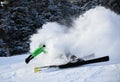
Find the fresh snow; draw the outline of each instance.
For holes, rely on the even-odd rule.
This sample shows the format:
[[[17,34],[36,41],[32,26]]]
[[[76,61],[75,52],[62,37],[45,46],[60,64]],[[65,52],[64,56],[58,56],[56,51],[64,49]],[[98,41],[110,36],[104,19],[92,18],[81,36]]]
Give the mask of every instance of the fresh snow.
[[[119,61],[120,55],[120,26],[120,16],[109,10],[104,8],[105,7],[97,7],[94,9],[92,9],[88,11],[83,15],[78,18],[78,19],[74,20],[74,26],[68,29],[69,28],[54,22],[43,25],[42,29],[38,30],[38,33],[31,36],[30,52],[33,52],[35,48],[39,46],[41,44],[46,44],[47,48],[47,54],[42,54],[32,60],[29,64],[25,64],[24,59],[29,56],[29,53],[17,56],[7,57],[0,57],[0,82],[120,82],[120,59]],[[36,67],[53,64],[60,64],[65,63],[69,60],[66,59],[66,54],[69,54],[67,53],[74,54],[79,57],[83,57],[89,54],[94,53],[95,53],[95,57],[99,57],[107,55],[111,56],[110,57],[110,61],[97,64],[86,65],[84,66],[74,68],[62,69],[62,70],[54,68],[52,69],[46,69],[37,73],[34,73],[34,67]]]
[[[35,74],[33,70],[35,66],[39,66],[35,63],[37,62],[32,62],[32,64],[30,64],[26,65],[24,62],[24,57],[25,59],[26,55],[21,56],[21,55],[19,56],[12,57],[6,58],[0,58],[0,62],[4,61],[4,59],[6,59],[4,63],[4,65],[0,63],[0,82],[102,82],[120,82],[120,64],[101,65],[94,66],[94,65],[85,66],[73,68],[65,69],[60,70],[60,69],[55,70],[51,69],[49,71],[49,69],[44,71],[44,70],[40,72],[36,73]],[[15,61],[16,63],[13,62]]]

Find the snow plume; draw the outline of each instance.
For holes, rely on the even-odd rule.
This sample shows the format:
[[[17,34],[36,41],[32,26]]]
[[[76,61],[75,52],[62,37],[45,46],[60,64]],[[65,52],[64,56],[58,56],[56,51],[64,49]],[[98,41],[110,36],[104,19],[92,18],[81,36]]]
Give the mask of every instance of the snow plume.
[[[39,58],[40,63],[44,64],[47,63],[51,64],[62,63],[66,61],[66,55],[71,54],[73,54],[79,57],[83,57],[86,55],[93,53],[95,53],[96,57],[104,56],[105,55],[109,55],[111,60],[116,60],[118,63],[120,56],[120,34],[120,16],[109,10],[103,7],[97,7],[94,9],[92,9],[88,11],[84,14],[79,17],[78,19],[74,20],[74,26],[71,28],[66,27],[55,22],[50,22],[44,25],[43,25],[42,29],[38,30],[38,33],[31,36],[31,41],[32,41],[30,45],[30,52],[32,52],[41,44],[46,44],[47,48],[46,49],[48,53],[43,55],[39,55],[38,60]]]

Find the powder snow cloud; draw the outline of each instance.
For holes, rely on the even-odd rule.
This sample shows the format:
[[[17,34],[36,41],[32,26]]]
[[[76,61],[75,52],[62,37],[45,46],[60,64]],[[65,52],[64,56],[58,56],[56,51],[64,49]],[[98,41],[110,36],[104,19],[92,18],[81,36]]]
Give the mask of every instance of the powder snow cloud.
[[[86,55],[93,53],[95,53],[96,57],[104,56],[105,55],[109,55],[112,61],[113,60],[119,61],[118,57],[120,53],[120,26],[120,16],[116,14],[108,9],[99,6],[94,9],[92,9],[88,11],[84,14],[80,16],[75,21],[74,19],[74,24],[72,28],[67,27],[59,24],[55,22],[48,22],[48,23],[43,25],[42,29],[39,29],[37,34],[32,35],[31,37],[30,52],[32,52],[41,44],[46,44],[48,54],[39,56],[39,57],[42,62],[44,61],[48,63],[49,62],[53,63],[55,61],[56,63],[65,62],[66,60],[66,54],[70,54],[75,55],[79,57],[83,57]],[[114,54],[114,58],[113,56]]]

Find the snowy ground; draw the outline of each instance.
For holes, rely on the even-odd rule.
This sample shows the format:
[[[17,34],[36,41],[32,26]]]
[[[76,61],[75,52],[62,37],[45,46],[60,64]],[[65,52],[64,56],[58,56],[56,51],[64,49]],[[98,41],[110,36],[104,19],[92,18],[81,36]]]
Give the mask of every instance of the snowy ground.
[[[92,9],[84,14],[84,15],[79,17],[75,22],[74,20],[75,24],[73,27],[69,29],[64,26],[60,25],[56,23],[48,23],[43,26],[42,30],[38,30],[38,34],[33,35],[31,38],[32,42],[30,48],[30,52],[35,51],[33,50],[41,44],[39,43],[45,43],[47,47],[47,54],[42,54],[37,57],[30,62],[29,64],[25,64],[24,60],[30,54],[18,55],[20,56],[6,57],[1,57],[0,60],[0,82],[120,82],[120,59],[119,61],[120,55],[120,16],[116,14],[109,10],[102,7],[98,7],[94,9]],[[44,70],[38,73],[34,73],[34,67],[35,67],[52,64],[56,64],[65,63],[66,61],[64,57],[68,53],[74,54],[79,57],[83,57],[88,54],[95,53],[95,57],[98,57],[108,55],[110,56],[110,60],[111,61],[97,64],[86,65],[81,67],[72,68],[59,70],[60,69],[52,69]]]
[[[39,66],[35,63],[37,62],[32,62],[32,64],[27,65],[23,62],[26,55],[22,55],[24,56],[17,56],[5,58],[0,58],[0,62],[3,62],[1,63],[0,64],[0,82],[120,82],[120,64],[115,64],[103,65],[99,65],[99,64],[79,67],[75,68],[65,69],[59,70],[59,69],[55,71],[50,70],[44,71],[38,73],[34,73],[33,68],[35,66]]]

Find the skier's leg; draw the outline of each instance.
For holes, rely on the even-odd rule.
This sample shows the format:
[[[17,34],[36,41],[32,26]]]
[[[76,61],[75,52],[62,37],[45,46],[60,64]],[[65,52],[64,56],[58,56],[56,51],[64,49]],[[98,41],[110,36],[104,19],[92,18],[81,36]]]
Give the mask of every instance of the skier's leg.
[[[28,59],[31,60],[34,58],[31,54],[31,57]]]
[[[29,55],[28,58],[29,59],[33,56],[31,55]]]
[[[31,54],[29,57],[25,59],[26,64],[27,64],[31,61],[30,60],[34,58]]]

